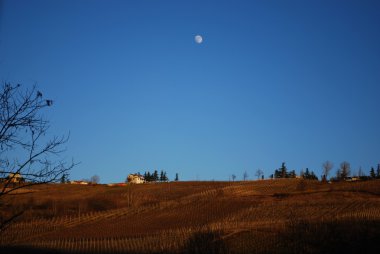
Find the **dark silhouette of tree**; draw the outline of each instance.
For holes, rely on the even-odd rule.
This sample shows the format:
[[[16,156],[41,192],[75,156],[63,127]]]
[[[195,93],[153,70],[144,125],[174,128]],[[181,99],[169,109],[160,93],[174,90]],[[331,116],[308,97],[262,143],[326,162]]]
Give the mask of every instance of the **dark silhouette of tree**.
[[[380,179],[380,165],[379,163],[377,167],[376,178],[379,179]]]
[[[164,182],[168,181],[168,178],[165,171],[161,170],[159,180],[160,182]]]
[[[156,169],[153,174],[153,181],[158,181],[159,179],[158,175],[158,171]]]
[[[301,169],[300,172],[300,177],[303,178],[304,178],[304,175],[305,173],[303,169]]]
[[[307,167],[302,177],[303,179],[314,180],[318,180],[318,178],[313,171],[309,171],[309,170]]]
[[[373,167],[371,167],[370,172],[370,177],[373,179],[377,178],[376,177],[375,171]]]
[[[258,168],[255,174],[257,178],[258,179],[262,178],[264,173],[263,170],[259,169]]]
[[[179,181],[179,177],[177,172],[175,176],[175,181]]]
[[[235,173],[234,175],[233,173],[232,176],[231,176],[233,181],[235,181],[236,177]]]
[[[97,175],[93,175],[90,179],[90,183],[94,184],[98,184],[100,181],[100,177]]]
[[[296,178],[296,175],[295,170],[291,170],[289,173],[288,175],[287,173],[287,177],[290,178]]]
[[[358,175],[357,175],[359,178],[365,175],[364,174],[362,167],[360,166],[358,171]]]
[[[243,175],[243,179],[245,182],[248,178],[248,174],[247,171],[244,171]]]
[[[69,181],[68,174],[63,174],[60,181],[62,183],[68,183]]]
[[[350,174],[350,163],[349,163],[345,161],[340,164],[340,168],[338,172],[339,172],[338,175],[338,179],[343,180],[349,176]]]
[[[280,168],[275,170],[274,177],[277,178],[287,178],[287,169],[285,163],[286,162],[283,162]]]
[[[327,160],[328,161],[326,161],[322,164],[323,170],[323,174],[325,179],[327,179],[329,174],[329,173],[333,167],[333,163]]]
[[[16,194],[16,190],[29,187],[33,185],[55,182],[60,182],[62,178],[69,170],[76,165],[72,162],[68,165],[59,155],[65,150],[62,146],[68,141],[68,137],[64,136],[59,137],[54,135],[49,141],[48,137],[49,121],[42,116],[44,109],[53,105],[53,100],[48,100],[43,98],[42,92],[36,90],[36,86],[31,89],[23,90],[21,84],[13,85],[5,82],[0,89],[0,178],[8,178],[0,186],[0,202],[4,203],[4,196],[11,194]],[[9,218],[0,217],[0,232],[4,231],[8,225],[23,213],[21,210]],[[19,179],[24,179],[23,183]]]

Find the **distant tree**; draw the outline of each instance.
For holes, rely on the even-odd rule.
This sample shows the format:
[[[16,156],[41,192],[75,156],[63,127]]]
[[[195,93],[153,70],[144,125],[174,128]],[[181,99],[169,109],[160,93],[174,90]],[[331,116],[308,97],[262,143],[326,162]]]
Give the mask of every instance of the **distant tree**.
[[[341,170],[342,169],[338,168],[336,174],[336,178],[337,180],[341,180]]]
[[[311,174],[310,173],[308,168],[307,167],[303,175],[304,180],[305,179],[309,179]]]
[[[75,166],[74,162],[67,164],[59,155],[65,150],[63,146],[68,142],[68,137],[62,136],[63,137],[55,136],[49,138],[48,133],[49,125],[49,121],[45,118],[43,113],[45,109],[53,106],[53,100],[43,98],[42,92],[38,91],[35,87],[24,90],[20,84],[14,85],[5,82],[0,88],[0,178],[9,178],[2,183],[0,190],[0,207],[9,207],[6,203],[14,197],[9,195],[17,195],[16,190],[23,188],[28,188],[33,185],[60,182],[63,175]],[[0,213],[0,233],[4,232],[7,226],[17,218],[23,214],[24,210],[17,211],[9,217],[5,217]],[[14,184],[22,178],[24,180],[23,184]]]
[[[358,170],[358,175],[357,175],[359,178],[365,175],[364,174],[362,167],[360,166]]]
[[[314,180],[318,180],[318,178],[313,171],[309,171],[309,170],[310,169],[306,168],[305,173],[303,175],[303,179]]]
[[[377,169],[376,178],[379,179],[380,179],[380,164],[377,165]]]
[[[90,183],[94,184],[98,184],[100,181],[100,177],[97,175],[93,175],[90,179]]]
[[[296,175],[295,170],[291,170],[287,176],[289,178],[296,178]]]
[[[67,174],[63,174],[60,181],[62,183],[69,183],[70,182],[69,178],[69,174],[65,173]]]
[[[287,169],[285,163],[286,162],[283,162],[280,168],[275,170],[274,177],[277,178],[287,178],[288,174],[287,176]]]
[[[300,172],[300,177],[303,178],[304,178],[304,175],[305,173],[303,169],[301,169]]]
[[[175,178],[174,182],[175,181],[179,181],[179,178],[178,173],[176,173]]]
[[[153,181],[158,181],[159,179],[158,172],[156,169],[153,174]]]
[[[259,169],[257,169],[255,174],[257,178],[258,179],[262,178],[263,174],[264,174],[263,170]]]
[[[323,170],[323,174],[327,180],[329,173],[333,167],[333,163],[327,160],[328,161],[326,161],[322,164]]]
[[[236,175],[234,174],[232,174],[232,180],[235,181],[236,177]]]
[[[245,182],[248,178],[248,174],[246,170],[243,174],[243,179]]]
[[[349,163],[345,161],[340,164],[340,172],[339,179],[343,180],[349,176],[350,174],[350,163]]]
[[[162,182],[164,181],[164,172],[162,169],[160,173],[159,181]]]
[[[60,181],[62,184],[65,183],[66,183],[66,176],[67,175],[63,174]]]
[[[313,171],[311,171],[310,180],[318,180],[318,178]]]
[[[373,166],[372,168],[371,166],[370,173],[370,177],[373,179],[377,178],[376,177],[375,171]]]
[[[164,180],[165,182],[169,181],[169,177],[168,179],[167,174],[165,170],[164,175]]]

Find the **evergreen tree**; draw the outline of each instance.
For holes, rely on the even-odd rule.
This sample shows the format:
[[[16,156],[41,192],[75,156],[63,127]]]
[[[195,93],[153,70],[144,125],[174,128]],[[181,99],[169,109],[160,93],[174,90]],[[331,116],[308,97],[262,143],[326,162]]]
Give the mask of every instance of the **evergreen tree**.
[[[67,175],[63,174],[60,181],[62,183],[66,183],[66,176]]]
[[[153,181],[158,181],[159,179],[158,175],[158,171],[156,169],[153,174],[153,178],[152,176],[153,180],[152,178]]]
[[[376,177],[375,171],[373,167],[371,167],[370,173],[370,177],[373,179],[377,178]]]
[[[285,162],[283,162],[281,168],[280,167],[281,176],[282,178],[286,178],[287,176],[287,169],[285,165]]]
[[[310,179],[311,174],[310,173],[308,168],[307,167],[303,176],[304,179]]]
[[[146,181],[148,182],[152,181],[152,177],[149,171],[147,172]]]
[[[379,179],[380,179],[380,164],[378,164],[377,169],[376,178]]]
[[[302,179],[314,180],[318,180],[318,178],[313,171],[309,171],[309,170],[310,169],[306,168],[305,172],[302,177],[304,178]]]
[[[168,182],[169,180],[167,176],[166,170],[165,172],[164,170],[163,176],[163,180],[164,182]]]
[[[313,180],[318,180],[318,178],[313,171],[311,171],[310,178],[308,179]]]
[[[289,172],[288,177],[291,178],[296,178],[296,175],[295,170],[293,170]]]
[[[162,169],[160,173],[159,181],[162,182],[164,181],[164,173]]]
[[[179,181],[179,177],[177,172],[176,174],[175,179],[175,181]]]
[[[286,178],[287,176],[287,169],[285,165],[285,162],[283,162],[281,168],[275,170],[274,177],[275,178]]]

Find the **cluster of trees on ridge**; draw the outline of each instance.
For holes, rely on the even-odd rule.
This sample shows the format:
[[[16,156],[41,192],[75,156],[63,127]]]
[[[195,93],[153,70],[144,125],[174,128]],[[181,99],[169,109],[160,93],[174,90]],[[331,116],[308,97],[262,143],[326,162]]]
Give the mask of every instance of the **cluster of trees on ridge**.
[[[286,168],[285,162],[283,162],[280,168],[275,170],[274,174],[271,175],[270,178],[296,178],[297,176],[295,170],[288,171],[287,166]],[[318,180],[318,178],[313,171],[310,171],[307,167],[305,171],[301,170],[300,177],[302,177],[304,179],[314,180]]]
[[[159,175],[157,170],[156,170],[152,173],[151,173],[148,171],[147,170],[144,174],[144,177],[145,181],[150,182],[155,182],[159,181],[160,182],[164,182],[169,181],[166,171],[161,170],[160,175]]]
[[[365,180],[380,179],[380,164],[377,165],[377,170],[372,166],[369,172],[369,175],[366,175],[361,166],[358,171],[351,175],[351,167],[349,162],[345,161],[340,164],[340,166],[336,172],[336,176],[330,178],[331,181],[338,181],[352,179],[353,176],[357,180]],[[299,178],[311,180],[319,180],[317,176],[313,171],[308,168],[301,171],[298,177],[295,170],[289,170],[286,166],[284,161],[279,169],[275,169],[274,173],[268,177],[272,179],[289,178]],[[327,181],[329,175],[334,166],[332,162],[327,161],[322,164],[322,170],[323,168],[321,179],[323,181]],[[264,179],[264,173],[262,169],[258,169],[255,174],[257,177],[257,179]],[[244,181],[248,179],[248,174],[246,170],[243,174],[243,179]],[[230,180],[232,177],[232,181],[235,181],[237,175],[232,174]]]

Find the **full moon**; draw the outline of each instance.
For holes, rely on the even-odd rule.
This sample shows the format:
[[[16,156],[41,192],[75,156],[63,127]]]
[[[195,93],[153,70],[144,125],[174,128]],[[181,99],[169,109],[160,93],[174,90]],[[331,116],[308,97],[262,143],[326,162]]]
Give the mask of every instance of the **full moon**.
[[[194,39],[195,39],[195,42],[199,44],[203,42],[203,39],[201,35],[196,35]]]

